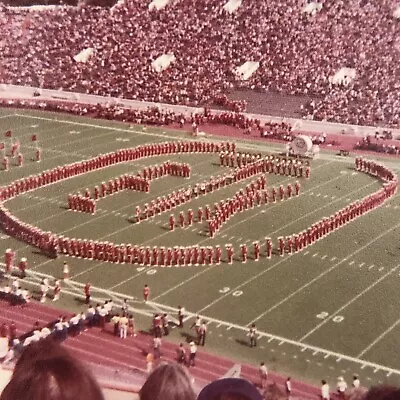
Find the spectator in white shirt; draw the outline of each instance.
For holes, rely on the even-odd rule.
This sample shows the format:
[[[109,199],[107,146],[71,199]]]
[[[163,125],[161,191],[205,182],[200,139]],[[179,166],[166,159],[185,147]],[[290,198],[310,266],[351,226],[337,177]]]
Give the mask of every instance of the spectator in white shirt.
[[[330,400],[330,389],[328,383],[324,380],[322,380],[321,392],[321,396],[322,400]]]

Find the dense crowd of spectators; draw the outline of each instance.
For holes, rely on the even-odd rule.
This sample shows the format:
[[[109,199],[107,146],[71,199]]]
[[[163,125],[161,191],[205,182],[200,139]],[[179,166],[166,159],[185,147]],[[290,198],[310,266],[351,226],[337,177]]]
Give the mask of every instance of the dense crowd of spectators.
[[[301,12],[304,4],[295,0],[274,0],[266,2],[245,2],[231,15],[222,8],[226,0],[185,0],[173,2],[161,11],[149,11],[147,1],[127,0],[122,4],[111,9],[93,7],[65,8],[38,13],[2,9],[0,13],[0,22],[4,30],[0,44],[0,82],[19,84],[159,102],[196,105],[217,104],[241,112],[246,102],[232,102],[226,96],[231,89],[243,87],[296,94],[307,94],[315,99],[304,108],[305,117],[320,120],[338,121],[366,125],[384,124],[399,127],[400,92],[399,35],[400,25],[393,16],[398,0],[346,1],[324,0],[322,9],[313,16]],[[347,86],[333,85],[330,79],[342,66],[356,69],[355,80]],[[247,60],[260,62],[260,68],[246,81],[242,81],[233,71]],[[168,69],[160,73],[153,71],[152,62],[161,55],[173,52],[175,60]],[[76,63],[73,57],[86,48],[94,48],[94,53],[87,63]]]

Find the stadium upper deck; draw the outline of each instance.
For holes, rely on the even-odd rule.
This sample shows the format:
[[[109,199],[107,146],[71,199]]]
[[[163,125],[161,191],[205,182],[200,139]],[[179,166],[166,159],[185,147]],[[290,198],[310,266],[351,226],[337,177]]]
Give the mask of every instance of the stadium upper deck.
[[[292,95],[305,94],[315,99],[304,107],[304,112],[309,118],[365,125],[399,126],[400,94],[400,22],[393,16],[397,5],[396,0],[350,1],[325,0],[319,12],[312,16],[303,12],[304,3],[293,0],[275,0],[259,2],[244,2],[232,15],[222,8],[227,1],[185,0],[173,2],[160,11],[149,11],[148,3],[141,0],[128,0],[112,10],[103,8],[76,8],[60,9],[39,13],[3,9],[0,13],[0,21],[4,33],[0,42],[0,82],[28,85],[160,102],[197,105],[217,103],[240,109],[242,104],[229,102],[224,95],[237,88],[246,88],[285,93]],[[332,78],[341,67],[351,68],[355,73],[355,78],[347,85],[332,85]],[[247,61],[259,62],[259,68],[246,80],[241,79],[233,71]],[[156,72],[151,64],[161,55],[173,53],[175,60],[164,72]],[[88,47],[95,50],[86,63],[77,63],[73,57]]]

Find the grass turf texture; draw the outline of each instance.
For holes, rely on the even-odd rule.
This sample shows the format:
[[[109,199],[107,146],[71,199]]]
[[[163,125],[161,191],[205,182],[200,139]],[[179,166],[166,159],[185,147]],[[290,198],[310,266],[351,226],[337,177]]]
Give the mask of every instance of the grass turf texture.
[[[400,384],[400,357],[395,350],[400,343],[400,325],[398,299],[400,284],[400,202],[397,194],[383,206],[354,221],[298,254],[253,262],[207,267],[199,266],[164,268],[146,268],[62,257],[52,261],[25,244],[3,235],[0,244],[2,253],[10,246],[17,251],[18,257],[26,256],[33,274],[28,280],[39,282],[42,273],[61,278],[63,261],[67,260],[71,269],[71,285],[63,286],[71,295],[63,295],[59,305],[74,309],[83,307],[75,298],[74,293],[83,293],[81,286],[89,281],[94,286],[93,295],[99,298],[132,296],[134,307],[146,312],[154,311],[151,306],[143,304],[141,294],[144,283],[151,287],[151,299],[162,309],[175,308],[180,304],[193,314],[200,313],[209,321],[207,347],[217,352],[251,363],[266,362],[269,368],[317,382],[322,378],[333,379],[340,375],[359,374],[366,385],[386,381]],[[152,182],[150,194],[128,191],[116,194],[98,202],[98,210],[95,216],[67,211],[67,195],[96,185],[125,173],[134,173],[148,166],[162,163],[169,157],[154,157],[103,169],[25,194],[7,203],[7,207],[22,220],[69,237],[89,238],[117,243],[135,243],[147,246],[204,245],[233,243],[238,257],[240,243],[247,243],[252,255],[252,242],[270,236],[274,238],[295,233],[342,208],[347,204],[377,190],[380,184],[373,178],[354,171],[352,158],[341,158],[329,153],[322,153],[320,159],[312,161],[311,180],[301,180],[302,194],[297,198],[260,207],[235,215],[212,240],[205,234],[203,225],[195,223],[192,228],[168,230],[168,213],[139,224],[133,224],[128,219],[134,215],[135,207],[179,188],[199,182],[227,171],[219,166],[218,155],[181,155],[168,159],[191,164],[192,172],[190,179],[167,177]],[[159,128],[130,127],[124,124],[51,113],[5,109],[0,111],[0,132],[10,129],[21,142],[26,165],[19,169],[11,163],[10,171],[0,173],[1,184],[47,169],[122,148],[148,143],[188,138],[181,132],[174,132]],[[173,212],[178,217],[179,211],[215,203],[230,196],[247,183],[240,182],[176,208]],[[261,334],[257,349],[249,349],[246,329],[253,320]],[[252,148],[266,153],[278,150],[265,143],[237,142],[239,150]],[[42,153],[42,163],[33,162],[34,149],[30,140],[32,133],[37,133]],[[295,182],[293,178],[267,175],[268,187]],[[175,329],[171,337],[178,341],[190,334],[191,318],[182,333]],[[388,158],[385,163],[398,173],[400,163]],[[369,365],[365,361],[391,368],[386,369]],[[346,355],[362,361],[347,360]]]

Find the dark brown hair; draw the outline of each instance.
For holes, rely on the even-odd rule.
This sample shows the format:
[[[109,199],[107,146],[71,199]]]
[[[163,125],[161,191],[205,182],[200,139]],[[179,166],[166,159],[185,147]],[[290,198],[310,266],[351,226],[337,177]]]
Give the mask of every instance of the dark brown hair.
[[[184,368],[177,364],[172,364],[164,363],[157,367],[150,375],[142,387],[139,393],[140,400],[196,400],[196,395],[192,387],[189,376]]]
[[[32,344],[28,346],[17,363],[12,378],[0,396],[0,400],[76,400],[80,399],[91,400],[104,400],[102,392],[96,381],[90,373],[84,368],[82,364],[69,354],[67,350],[51,340],[46,339]]]

